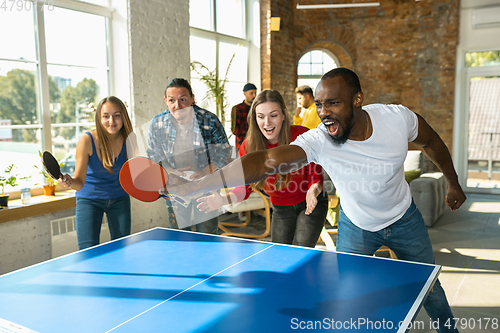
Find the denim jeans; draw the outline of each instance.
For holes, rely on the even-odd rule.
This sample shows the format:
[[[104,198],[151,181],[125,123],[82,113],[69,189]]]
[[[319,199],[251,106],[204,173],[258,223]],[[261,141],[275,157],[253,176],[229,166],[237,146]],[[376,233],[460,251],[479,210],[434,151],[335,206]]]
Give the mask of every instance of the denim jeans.
[[[166,199],[167,206],[167,210],[170,204],[176,219],[169,218],[169,222],[170,228],[186,230],[191,231],[193,225],[196,232],[214,234],[218,234],[218,217],[219,213],[218,210],[207,213],[203,212],[196,208],[197,203],[195,199],[186,207],[183,206],[177,203],[172,203]]]
[[[411,205],[402,217],[391,225],[377,232],[372,232],[364,230],[354,225],[344,213],[341,208],[339,216],[338,227],[337,251],[372,256],[379,247],[385,245],[392,249],[399,259],[404,260],[433,264],[435,263],[432,247],[428,233],[421,214],[412,200]],[[437,279],[433,288],[426,299],[423,305],[427,313],[433,322],[439,322],[439,327],[438,332],[459,332],[453,328],[454,324],[453,315],[440,282]],[[451,328],[444,326],[447,322],[451,324]]]
[[[129,195],[113,199],[91,199],[76,197],[76,226],[78,245],[80,250],[93,246],[98,245],[100,241],[100,236],[103,214],[106,213],[111,239],[116,239],[125,236],[130,235],[131,229],[131,219],[130,198]]]
[[[276,243],[291,244],[306,247],[314,247],[318,240],[322,229],[324,225],[328,209],[328,198],[320,194],[317,198],[318,202],[313,212],[309,215],[305,215],[306,205],[306,201],[290,206],[273,206],[271,229],[271,235],[272,241]]]

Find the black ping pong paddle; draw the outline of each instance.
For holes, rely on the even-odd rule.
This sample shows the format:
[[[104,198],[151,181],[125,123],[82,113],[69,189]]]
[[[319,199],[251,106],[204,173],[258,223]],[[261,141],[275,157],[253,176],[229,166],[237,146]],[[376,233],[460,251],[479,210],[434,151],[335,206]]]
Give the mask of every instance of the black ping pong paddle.
[[[42,156],[42,160],[44,168],[49,175],[54,179],[56,180],[62,177],[62,174],[60,170],[60,166],[58,162],[52,154],[48,151],[44,151],[43,155]]]

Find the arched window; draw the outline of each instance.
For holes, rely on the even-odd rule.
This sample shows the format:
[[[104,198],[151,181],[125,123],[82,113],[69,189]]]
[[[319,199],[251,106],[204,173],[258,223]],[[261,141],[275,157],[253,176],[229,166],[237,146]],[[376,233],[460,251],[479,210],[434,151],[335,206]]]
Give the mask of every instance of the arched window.
[[[298,86],[304,85],[308,85],[314,90],[322,76],[324,74],[330,70],[338,67],[338,61],[335,56],[322,50],[313,50],[304,54],[300,59],[298,63],[297,71],[298,75]]]

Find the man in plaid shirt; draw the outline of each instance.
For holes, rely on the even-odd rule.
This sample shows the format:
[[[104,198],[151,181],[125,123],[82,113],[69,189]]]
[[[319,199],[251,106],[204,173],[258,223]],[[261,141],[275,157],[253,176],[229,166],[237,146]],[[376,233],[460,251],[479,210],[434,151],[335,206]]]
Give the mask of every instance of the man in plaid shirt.
[[[257,89],[255,85],[251,83],[248,83],[244,86],[243,91],[245,98],[243,102],[237,105],[233,106],[231,113],[231,128],[232,132],[235,136],[235,146],[238,151],[240,147],[245,138],[248,128],[247,116],[253,101],[256,96],[256,91]]]
[[[149,132],[147,154],[150,159],[161,164],[169,174],[173,174],[191,180],[200,178],[227,164],[229,160],[231,148],[222,125],[216,115],[195,105],[194,94],[188,81],[181,78],[175,78],[167,86],[164,99],[168,109],[154,117],[151,122]],[[218,229],[217,212],[211,215],[199,211],[194,200],[186,207],[177,203],[166,200],[170,217],[173,210],[176,219],[169,218],[170,227],[191,230],[192,224],[200,232],[216,234]],[[192,222],[192,211],[194,218]]]

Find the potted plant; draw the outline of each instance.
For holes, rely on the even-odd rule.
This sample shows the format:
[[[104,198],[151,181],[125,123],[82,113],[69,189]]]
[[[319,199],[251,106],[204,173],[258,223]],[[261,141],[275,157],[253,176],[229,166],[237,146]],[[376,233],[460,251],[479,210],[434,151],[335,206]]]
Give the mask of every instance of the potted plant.
[[[57,183],[55,179],[49,174],[48,173],[43,166],[39,168],[36,164],[35,166],[39,171],[39,173],[43,176],[45,180],[45,184],[43,185],[44,193],[47,196],[51,195],[55,195],[55,188]],[[39,150],[39,155],[41,159],[42,159],[42,154]],[[64,166],[61,162],[59,166]],[[42,164],[43,164],[43,160],[42,160]]]
[[[228,74],[232,63],[236,55],[237,50],[232,56],[227,67],[224,78],[222,79],[217,66],[212,70],[198,61],[192,61],[190,65],[192,71],[196,72],[199,76],[200,81],[206,85],[207,89],[205,100],[211,100],[215,102],[216,114],[223,125],[225,122],[225,115],[224,110],[228,108],[227,101],[227,93],[226,86],[228,79]],[[241,46],[242,42],[238,45]]]
[[[0,183],[1,191],[0,202],[0,206],[8,206],[8,204],[9,194],[5,194],[5,186],[9,186],[13,187],[18,185],[16,183],[17,179],[17,175],[13,173],[14,164],[12,164],[6,168],[3,172],[3,175],[0,175]]]

